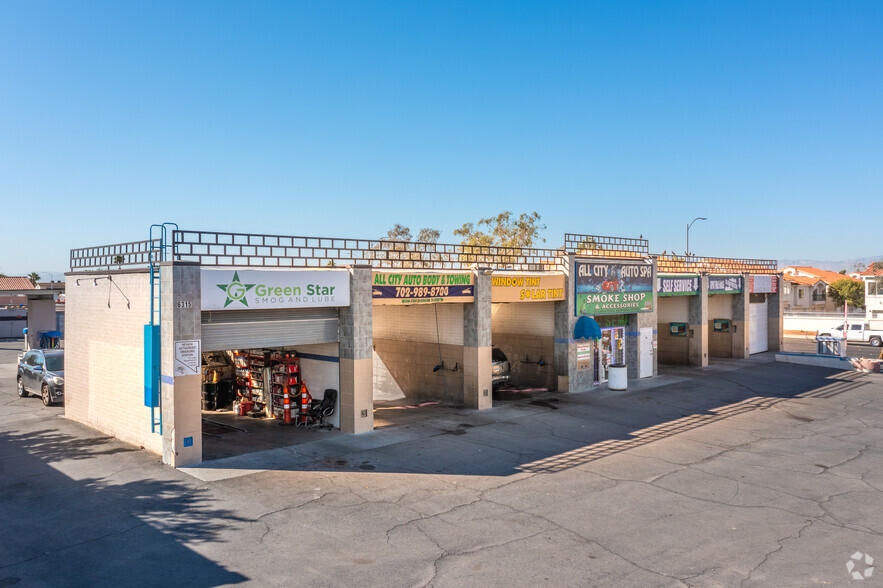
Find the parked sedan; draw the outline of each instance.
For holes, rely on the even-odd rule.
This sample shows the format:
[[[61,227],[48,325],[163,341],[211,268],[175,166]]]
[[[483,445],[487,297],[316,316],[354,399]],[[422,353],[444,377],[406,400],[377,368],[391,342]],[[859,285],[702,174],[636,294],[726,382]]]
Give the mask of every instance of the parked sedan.
[[[41,394],[44,405],[49,406],[56,402],[64,402],[64,350],[44,350],[34,349],[28,351],[19,361],[18,366],[17,383],[19,396],[26,397],[32,392]]]
[[[510,381],[510,364],[506,356],[502,350],[496,347],[492,347],[492,386],[494,390],[500,386]]]

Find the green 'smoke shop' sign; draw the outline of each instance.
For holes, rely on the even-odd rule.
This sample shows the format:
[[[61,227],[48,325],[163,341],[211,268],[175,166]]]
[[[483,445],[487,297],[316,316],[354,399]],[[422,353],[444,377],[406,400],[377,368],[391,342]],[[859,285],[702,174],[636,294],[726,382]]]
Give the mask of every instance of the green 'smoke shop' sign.
[[[576,301],[575,310],[576,316],[591,316],[613,314],[628,314],[653,311],[653,300],[652,265],[647,263],[587,262],[577,261],[576,266],[575,294]]]

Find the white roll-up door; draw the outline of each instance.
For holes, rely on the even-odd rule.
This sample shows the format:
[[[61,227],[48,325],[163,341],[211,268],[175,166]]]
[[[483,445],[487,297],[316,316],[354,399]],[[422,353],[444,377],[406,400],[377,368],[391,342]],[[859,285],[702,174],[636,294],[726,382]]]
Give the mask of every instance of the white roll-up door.
[[[768,315],[767,301],[760,303],[749,303],[749,354],[764,352],[768,350]]]
[[[312,309],[242,310],[230,311],[206,311],[202,313],[202,351],[208,351],[328,343],[335,343],[339,341],[338,308],[316,308]]]

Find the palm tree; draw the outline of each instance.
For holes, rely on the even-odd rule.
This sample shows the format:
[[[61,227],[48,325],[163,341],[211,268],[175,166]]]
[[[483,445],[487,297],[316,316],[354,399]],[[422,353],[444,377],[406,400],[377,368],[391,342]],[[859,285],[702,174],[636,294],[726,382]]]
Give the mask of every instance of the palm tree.
[[[35,272],[31,272],[27,277],[31,282],[35,287],[40,279],[40,277],[39,273]]]

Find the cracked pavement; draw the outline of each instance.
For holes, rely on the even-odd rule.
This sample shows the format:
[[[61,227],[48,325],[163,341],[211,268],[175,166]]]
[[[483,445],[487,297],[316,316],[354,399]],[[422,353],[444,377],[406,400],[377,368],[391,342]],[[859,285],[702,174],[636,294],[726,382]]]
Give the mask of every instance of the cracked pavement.
[[[776,363],[766,354],[747,360],[719,362],[707,368],[663,368],[661,377],[629,383],[629,392],[596,391],[576,394],[544,394],[539,405],[526,400],[503,402],[488,412],[445,409],[429,420],[344,439],[337,437],[211,463],[182,472],[162,465],[158,457],[64,418],[62,407],[43,407],[38,398],[19,399],[15,393],[13,344],[0,342],[0,553],[0,586],[156,585],[465,586],[510,585],[609,586],[791,586],[853,584],[845,565],[855,551],[883,559],[883,376]],[[880,584],[881,572],[860,585]]]

